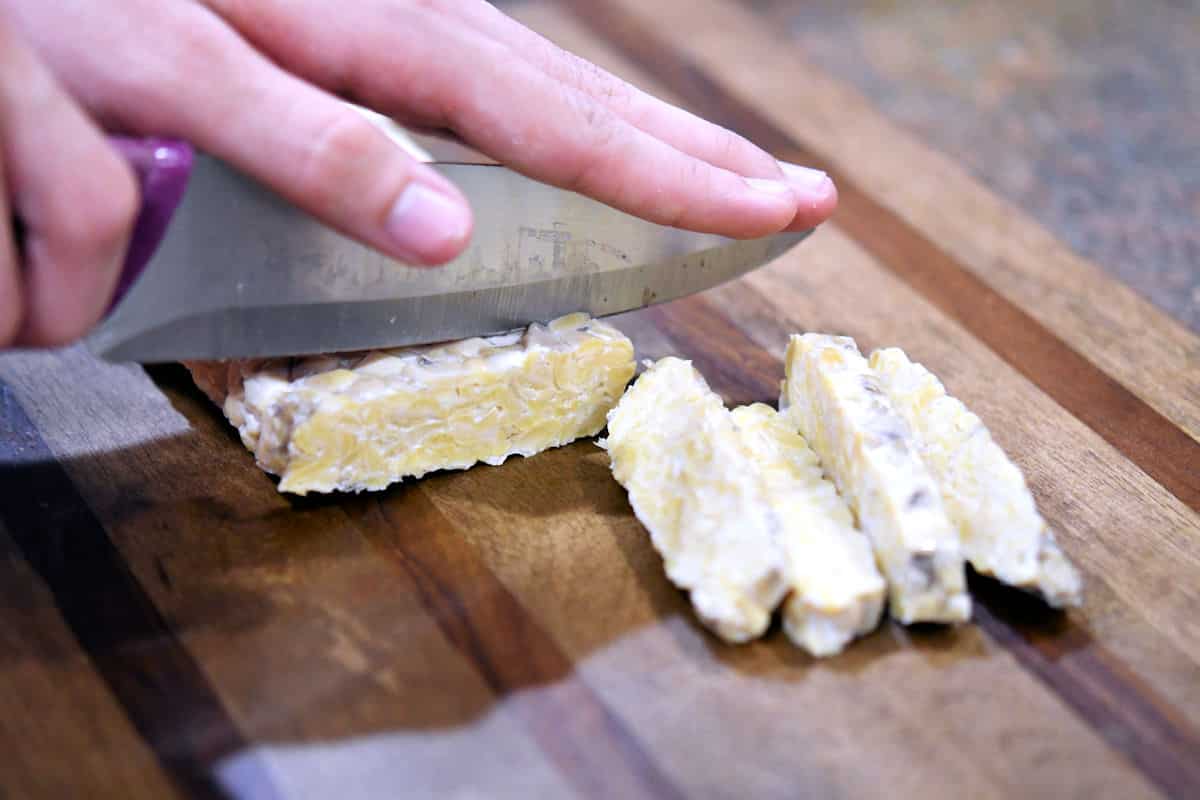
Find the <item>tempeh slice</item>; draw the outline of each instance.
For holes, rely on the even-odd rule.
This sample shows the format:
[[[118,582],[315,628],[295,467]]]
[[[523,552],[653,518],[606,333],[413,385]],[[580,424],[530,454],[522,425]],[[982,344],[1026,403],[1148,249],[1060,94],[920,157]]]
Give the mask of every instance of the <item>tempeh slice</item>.
[[[728,642],[742,642],[761,636],[789,587],[788,561],[779,541],[781,525],[771,506],[765,483],[755,467],[755,457],[741,437],[727,408],[688,361],[667,357],[648,367],[608,415],[608,439],[601,443],[609,452],[614,476],[627,491],[634,512],[649,532],[653,544],[662,557],[669,580],[690,593],[691,601],[702,623]]]
[[[611,326],[579,313],[506,335],[464,340],[444,345],[285,360],[188,364],[196,381],[223,410],[263,469],[280,476],[279,490],[293,493],[376,490],[407,477],[418,477],[435,470],[467,468],[478,462],[498,465],[511,455],[528,455],[598,433],[635,370],[633,346],[627,337]]]
[[[958,536],[947,515],[933,477],[918,455],[913,435],[902,417],[891,405],[852,338],[808,333],[791,336],[786,355],[786,375],[780,405],[820,457],[824,468],[856,514],[859,525],[871,541],[877,561],[889,584],[890,615],[903,623],[966,621],[972,605],[966,588],[964,562]]]
[[[791,592],[783,608],[783,628],[792,641],[816,657],[839,653],[849,641],[876,628],[885,602],[886,584],[876,566],[868,538],[854,527],[852,513],[832,483],[824,477],[816,454],[783,415],[763,403],[733,409],[732,418],[756,460],[755,467],[765,482],[771,503],[782,524],[780,540],[790,560]]]
[[[933,473],[950,518],[959,532],[964,554],[977,571],[1042,596],[1053,607],[1080,604],[1081,578],[1056,543],[1056,538],[1037,508],[1022,473],[993,439],[983,422],[960,401],[948,394],[940,380],[922,365],[911,361],[901,349],[889,348],[873,352],[869,365],[879,376],[883,390],[917,436],[922,458]]]

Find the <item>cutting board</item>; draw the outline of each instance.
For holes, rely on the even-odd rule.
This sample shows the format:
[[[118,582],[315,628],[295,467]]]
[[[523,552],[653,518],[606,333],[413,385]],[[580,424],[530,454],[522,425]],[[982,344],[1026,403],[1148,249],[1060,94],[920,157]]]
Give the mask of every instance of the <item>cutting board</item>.
[[[616,318],[646,359],[675,353],[692,359],[729,403],[776,400],[786,335],[807,329],[853,335],[864,349],[896,344],[930,367],[981,416],[1027,474],[1036,497],[1087,582],[1084,607],[1061,615],[986,580],[973,579],[974,623],[957,628],[884,626],[837,657],[817,662],[793,648],[778,629],[747,646],[724,646],[698,626],[608,471],[606,457],[590,440],[496,467],[436,475],[374,494],[300,499],[281,495],[180,367],[106,366],[77,351],[0,357],[0,797],[901,797],[1195,797],[1200,769],[1200,341],[974,181],[954,163],[893,127],[852,91],[816,72],[746,10],[721,0],[609,1],[517,5],[515,14],[567,47],[758,141],[784,159],[826,167],[841,187],[841,211],[807,243],[751,276],[699,296]]]

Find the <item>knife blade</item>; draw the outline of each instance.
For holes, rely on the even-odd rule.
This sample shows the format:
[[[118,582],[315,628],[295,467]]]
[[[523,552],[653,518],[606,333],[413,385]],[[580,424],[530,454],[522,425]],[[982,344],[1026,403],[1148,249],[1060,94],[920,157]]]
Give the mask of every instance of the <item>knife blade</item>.
[[[186,186],[152,258],[85,342],[94,354],[112,361],[154,362],[282,356],[386,348],[500,333],[576,311],[605,316],[685,296],[724,283],[770,261],[810,234],[811,230],[744,241],[690,232],[643,221],[578,194],[545,185],[498,165],[436,163],[429,165],[462,188],[476,214],[475,233],[464,254],[441,268],[407,266],[326,226],[216,158],[197,153]]]

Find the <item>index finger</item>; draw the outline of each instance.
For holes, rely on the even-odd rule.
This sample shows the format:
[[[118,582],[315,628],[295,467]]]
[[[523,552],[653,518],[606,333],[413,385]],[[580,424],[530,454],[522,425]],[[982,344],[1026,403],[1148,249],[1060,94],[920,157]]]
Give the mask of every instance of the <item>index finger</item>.
[[[329,17],[327,5],[316,0],[266,0],[254,3],[208,1],[272,58],[335,90],[347,91],[366,104],[392,116],[451,128],[476,149],[535,179],[584,193],[622,210],[663,224],[743,238],[765,235],[785,228],[796,216],[798,201],[784,178],[748,178],[691,155],[638,128],[581,90],[558,81],[526,60],[513,58],[507,43],[420,6],[378,2],[345,4],[335,20]]]

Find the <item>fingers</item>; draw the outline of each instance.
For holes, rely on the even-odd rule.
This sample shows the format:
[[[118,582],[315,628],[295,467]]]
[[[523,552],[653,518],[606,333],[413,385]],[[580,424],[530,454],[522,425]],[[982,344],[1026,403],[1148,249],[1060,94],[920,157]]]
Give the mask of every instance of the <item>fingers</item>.
[[[199,89],[191,100],[202,108],[209,104],[228,104],[227,124],[215,128],[207,118],[192,119],[187,132],[196,142],[275,188],[283,196],[345,232],[412,264],[440,264],[457,256],[469,241],[473,219],[467,201],[454,186],[399,147],[378,126],[342,102],[273,66],[238,40],[226,45],[227,60],[214,82]],[[222,28],[212,35],[237,40]]]
[[[508,45],[436,10],[438,4],[348,3],[332,23],[317,0],[243,2],[209,0],[256,44],[282,63],[337,90],[347,90],[370,105],[390,115],[435,126],[449,125],[475,148],[536,179],[584,193],[623,210],[665,224],[741,237],[764,235],[782,229],[794,219],[798,202],[777,170],[775,179],[747,177],[686,153],[637,127],[581,90],[557,80],[524,59],[514,58]]]
[[[410,155],[368,119],[344,104],[262,63],[262,83],[251,91],[257,96],[252,110],[230,112],[229,124],[216,130],[204,120],[193,120],[186,133],[195,142],[274,188],[283,196],[342,231],[415,266],[439,264],[456,257],[469,241],[473,218],[465,198],[453,185]]]
[[[683,152],[742,175],[751,177],[780,178],[782,173],[776,159],[741,136],[648,94],[596,65],[567,51],[508,16],[491,4],[482,2],[465,2],[454,6],[454,14],[463,18],[477,30],[484,31],[507,45],[513,56],[525,59],[553,78],[584,93],[636,127],[660,139]]]
[[[737,237],[761,236],[781,229],[795,217],[796,200],[786,181],[766,178],[748,178],[686,154],[628,123],[579,91],[559,84],[520,61],[485,82],[465,77],[456,80],[457,106],[449,110],[452,125],[480,150],[537,179],[586,194],[622,210],[658,223]],[[514,112],[514,108],[539,108],[537,114]],[[499,103],[496,96],[511,98]]]
[[[782,179],[788,182],[797,198],[797,215],[787,229],[796,231],[811,228],[832,215],[837,203],[837,192],[833,182],[823,171],[781,162],[743,137],[650,95],[599,67],[563,49],[519,23],[488,3],[466,2],[455,7],[455,13],[465,16],[476,29],[487,31],[508,45],[513,55],[527,60],[555,79],[584,93],[594,101],[607,107],[623,119],[681,151],[744,176]]]
[[[628,123],[579,91],[556,82],[529,65],[518,61],[485,77],[460,73],[446,89],[458,94],[448,112],[453,127],[479,149],[534,178],[586,194],[635,215],[663,224],[739,237],[759,236],[781,229],[793,219],[797,203],[786,181],[746,177],[686,154]]]
[[[30,346],[66,344],[82,335],[104,312],[118,277],[139,200],[132,172],[28,48],[0,20],[0,160],[4,165],[8,193],[24,231],[22,246],[25,265],[21,273],[9,233],[7,209],[0,219],[5,228],[0,248],[0,279],[4,294],[0,313],[3,341]],[[20,297],[22,309],[13,307]]]
[[[498,33],[517,45],[515,49],[548,74],[584,93],[594,101],[611,109],[623,119],[681,151],[742,175],[782,179],[788,183],[797,199],[797,214],[787,229],[804,230],[822,222],[833,213],[837,202],[837,190],[826,172],[798,165],[780,162],[741,136],[643,92],[600,68],[561,49],[488,6],[491,16],[502,18]]]
[[[411,264],[438,264],[456,257],[469,240],[473,220],[465,198],[450,182],[409,155],[367,117],[335,97],[284,71],[252,48],[207,8],[193,3],[162,3],[155,0],[132,0],[141,27],[157,31],[162,46],[147,46],[132,54],[115,53],[103,76],[86,76],[98,112],[132,130],[182,137],[275,190],[279,195],[345,233]],[[324,5],[318,18],[329,25],[329,7]],[[120,103],[106,103],[102,98],[120,98]]]

